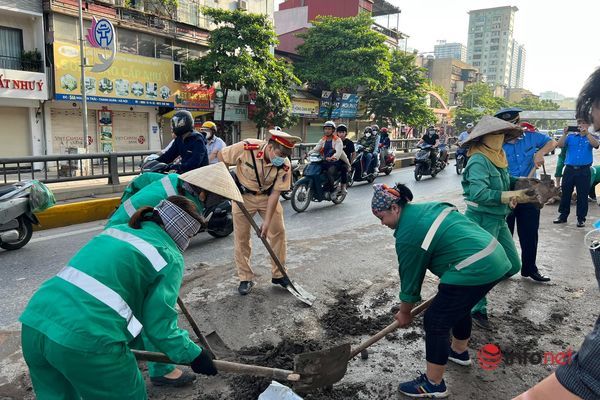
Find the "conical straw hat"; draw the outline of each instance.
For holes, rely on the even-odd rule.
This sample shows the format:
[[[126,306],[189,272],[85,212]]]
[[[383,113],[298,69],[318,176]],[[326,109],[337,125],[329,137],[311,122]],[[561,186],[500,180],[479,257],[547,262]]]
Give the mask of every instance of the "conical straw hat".
[[[507,140],[517,137],[523,134],[523,129],[519,126],[495,117],[485,115],[479,121],[463,144],[465,144],[488,134],[499,133],[504,133]]]
[[[218,163],[209,165],[189,171],[179,176],[180,179],[193,185],[214,193],[229,199],[243,203],[243,198],[238,188],[227,167],[222,161]]]

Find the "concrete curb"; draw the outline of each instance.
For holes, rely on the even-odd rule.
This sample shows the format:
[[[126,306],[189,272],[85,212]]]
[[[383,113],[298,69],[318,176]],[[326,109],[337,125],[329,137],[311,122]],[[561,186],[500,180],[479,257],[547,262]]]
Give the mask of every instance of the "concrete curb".
[[[105,219],[119,206],[120,197],[99,199],[56,205],[45,211],[36,215],[40,221],[40,226],[34,226],[34,230],[42,230],[68,226],[98,220]]]

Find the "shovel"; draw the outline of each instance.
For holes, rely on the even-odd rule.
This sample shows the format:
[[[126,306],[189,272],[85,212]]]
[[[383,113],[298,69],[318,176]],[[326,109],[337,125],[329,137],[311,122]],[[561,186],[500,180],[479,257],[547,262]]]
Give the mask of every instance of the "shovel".
[[[286,288],[291,294],[304,303],[311,306],[317,298],[305,290],[296,282],[291,281],[279,259],[266,239],[262,237],[260,229],[253,218],[245,207],[243,203],[237,202],[238,207],[239,207],[249,221],[270,255],[278,269],[282,273],[284,277],[289,279],[290,283]]]
[[[293,386],[301,390],[308,390],[320,387],[330,386],[342,379],[346,372],[349,361],[372,345],[380,340],[388,334],[399,328],[399,322],[395,321],[373,336],[362,343],[352,350],[349,343],[326,350],[300,354],[295,357],[295,371],[299,371],[302,378]],[[435,297],[430,298],[411,310],[411,314],[413,318],[428,308]]]

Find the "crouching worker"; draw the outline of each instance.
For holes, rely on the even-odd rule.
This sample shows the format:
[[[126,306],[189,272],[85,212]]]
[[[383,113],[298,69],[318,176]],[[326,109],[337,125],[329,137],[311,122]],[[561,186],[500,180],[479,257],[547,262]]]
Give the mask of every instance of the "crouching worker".
[[[511,267],[503,248],[494,237],[457,211],[455,207],[447,203],[432,203],[410,204],[414,196],[406,186],[399,184],[392,188],[377,183],[372,200],[372,212],[386,226],[394,230],[401,285],[400,297],[401,303],[400,310],[395,316],[401,327],[407,327],[412,321],[411,310],[421,298],[421,288],[427,269],[440,278],[438,293],[425,314],[424,321],[427,366],[426,372],[415,379],[399,385],[399,392],[412,397],[448,397],[448,392],[443,377],[448,359],[460,365],[470,365],[471,361],[467,348],[471,332],[471,308],[505,277]]]
[[[184,264],[182,253],[204,222],[192,202],[180,196],[171,196],[156,206],[139,208],[127,224],[116,225],[103,231],[83,247],[56,276],[45,282],[33,296],[21,317],[23,356],[28,366],[34,390],[39,400],[52,399],[147,399],[145,383],[130,346],[139,345],[137,338],[141,332],[162,352],[175,362],[190,363],[194,372],[214,376],[217,372],[209,354],[190,340],[188,333],[177,326],[177,313],[175,306],[183,276]]]

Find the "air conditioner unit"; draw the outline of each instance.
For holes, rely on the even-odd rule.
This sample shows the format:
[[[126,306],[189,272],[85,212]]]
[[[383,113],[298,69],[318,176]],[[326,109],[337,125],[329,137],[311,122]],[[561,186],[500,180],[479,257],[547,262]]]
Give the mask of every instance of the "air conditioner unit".
[[[238,9],[246,11],[248,10],[248,1],[246,0],[238,0]]]

